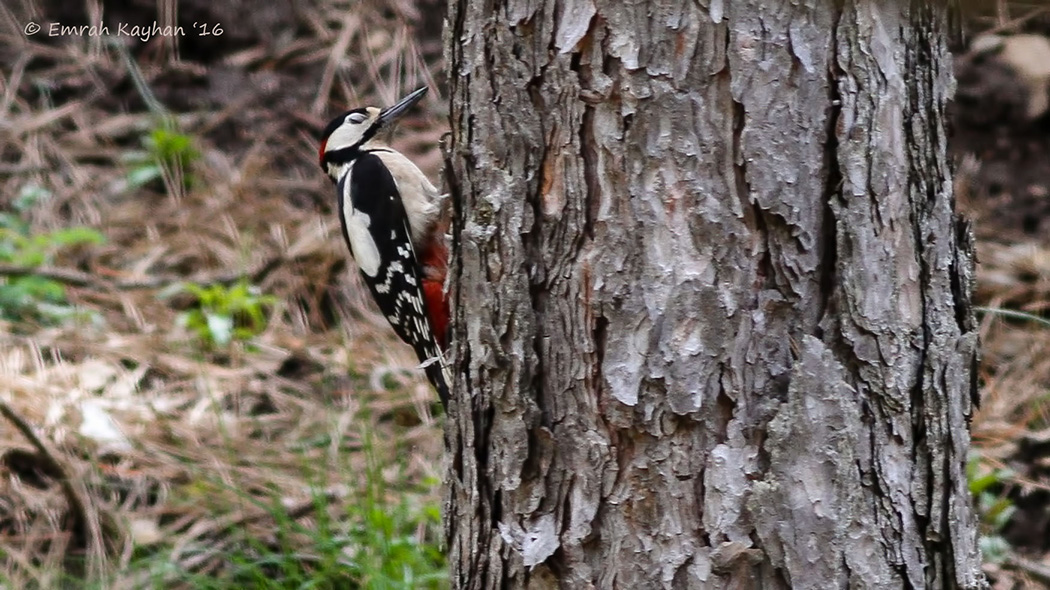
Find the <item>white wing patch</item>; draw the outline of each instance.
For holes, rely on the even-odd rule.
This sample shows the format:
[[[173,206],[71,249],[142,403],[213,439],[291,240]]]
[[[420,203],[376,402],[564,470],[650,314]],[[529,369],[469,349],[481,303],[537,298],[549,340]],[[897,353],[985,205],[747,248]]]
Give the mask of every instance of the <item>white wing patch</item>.
[[[369,215],[355,209],[347,198],[344,214],[347,234],[354,259],[362,271],[369,277],[375,277],[379,269],[381,262],[380,254],[369,229],[371,222]]]

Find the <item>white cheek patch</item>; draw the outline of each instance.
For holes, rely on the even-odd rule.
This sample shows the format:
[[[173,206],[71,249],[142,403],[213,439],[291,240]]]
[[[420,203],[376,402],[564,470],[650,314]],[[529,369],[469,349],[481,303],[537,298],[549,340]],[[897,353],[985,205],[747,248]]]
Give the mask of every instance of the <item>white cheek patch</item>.
[[[333,132],[328,138],[325,150],[330,151],[347,148],[357,144],[360,142],[368,126],[361,124],[348,124],[344,123]]]
[[[351,207],[345,209],[344,214],[347,233],[354,258],[361,270],[369,277],[376,277],[381,261],[378,249],[369,230],[370,224],[370,217],[366,214]]]

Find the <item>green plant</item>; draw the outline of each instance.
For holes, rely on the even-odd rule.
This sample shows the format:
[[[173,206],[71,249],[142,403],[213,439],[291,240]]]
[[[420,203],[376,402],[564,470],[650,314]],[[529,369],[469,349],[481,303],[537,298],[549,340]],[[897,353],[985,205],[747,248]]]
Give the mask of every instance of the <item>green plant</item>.
[[[71,227],[43,233],[33,233],[24,216],[32,206],[50,195],[45,189],[35,185],[26,185],[12,203],[13,212],[0,214],[0,262],[21,268],[31,269],[52,263],[54,256],[62,249],[78,245],[104,243],[104,237],[97,231],[84,227]],[[0,315],[10,320],[54,322],[76,315],[76,310],[67,303],[65,286],[58,281],[30,273],[5,277],[0,284]]]
[[[981,534],[980,545],[985,560],[994,563],[1001,563],[1010,553],[1010,545],[1000,534],[1017,510],[1011,499],[1002,493],[1004,486],[1015,474],[1010,470],[1003,468],[992,468],[982,465],[979,456],[974,455],[967,464],[968,488],[975,499],[980,521]]]
[[[207,481],[191,483],[192,492],[187,501],[198,502],[197,495],[206,489],[209,497],[232,504],[224,509],[260,513],[259,519],[267,523],[264,536],[241,525],[224,530],[201,545],[203,555],[220,547],[224,567],[219,571],[185,571],[185,561],[171,559],[167,549],[137,555],[130,567],[149,572],[153,588],[160,590],[176,585],[201,590],[228,590],[244,588],[263,590],[319,589],[436,590],[447,588],[446,560],[440,544],[440,515],[438,505],[425,500],[428,488],[438,484],[432,480],[413,487],[399,475],[393,483],[397,490],[387,480],[370,432],[366,431],[362,450],[367,467],[356,470],[349,463],[341,466],[340,481],[354,488],[344,497],[327,494],[331,476],[322,469],[311,483],[311,508],[290,514],[286,491],[275,485],[263,496],[249,493],[241,486],[206,475]],[[302,466],[303,472],[316,472],[316,463]],[[303,512],[309,512],[309,519],[301,518]]]
[[[349,550],[349,569],[359,581],[362,587],[389,590],[442,587],[447,581],[445,557],[437,538],[437,533],[440,529],[440,510],[438,506],[425,504],[414,509],[407,494],[399,494],[395,503],[389,499],[390,491],[373,447],[372,434],[366,430],[364,450],[367,462],[366,477],[355,501],[347,505],[346,516],[351,525],[346,536]],[[418,530],[427,531],[435,537],[428,541],[419,537]],[[429,481],[421,485],[433,487],[439,482]]]
[[[126,175],[127,188],[137,188],[158,179],[162,180],[169,194],[179,196],[193,184],[193,176],[189,171],[193,163],[201,157],[191,137],[176,130],[173,123],[166,122],[159,125],[141,139],[145,151],[132,152],[124,158],[132,167]]]
[[[243,280],[229,288],[222,284],[200,285],[189,283],[181,285],[181,291],[189,293],[197,299],[197,306],[180,314],[178,323],[193,333],[201,344],[208,348],[229,346],[233,341],[247,341],[262,332],[268,324],[267,310],[276,303],[277,297],[260,294],[258,289],[249,285]]]
[[[267,545],[254,538],[243,538],[241,549],[230,556],[233,569],[227,580],[215,585],[214,579],[194,577],[193,585],[198,588],[254,588],[276,590],[299,588],[365,588],[377,590],[410,590],[446,587],[445,558],[436,539],[441,524],[437,506],[413,508],[407,495],[394,500],[374,495],[381,474],[370,470],[364,490],[347,505],[341,518],[334,519],[329,516],[329,501],[321,492],[315,493],[314,521],[309,527],[292,519],[278,499],[269,507],[277,525],[275,545]],[[293,539],[306,535],[311,541],[310,545],[303,547]],[[420,529],[435,538],[430,540],[419,538]],[[304,548],[311,557],[304,560]]]

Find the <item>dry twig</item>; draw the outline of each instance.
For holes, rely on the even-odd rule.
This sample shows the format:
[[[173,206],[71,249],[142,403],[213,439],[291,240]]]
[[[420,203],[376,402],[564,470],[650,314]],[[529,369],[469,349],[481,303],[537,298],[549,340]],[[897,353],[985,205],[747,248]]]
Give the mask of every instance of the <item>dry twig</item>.
[[[0,412],[30,443],[37,452],[40,459],[46,463],[45,470],[60,474],[58,482],[66,499],[75,523],[74,530],[78,529],[83,531],[83,540],[89,556],[89,567],[93,569],[93,575],[100,576],[104,574],[104,564],[107,553],[107,537],[116,533],[118,529],[110,519],[106,527],[102,523],[108,516],[95,506],[88,491],[81,478],[75,476],[72,469],[50,447],[20,415],[12,409],[6,401],[0,399]],[[111,546],[119,546],[118,542]]]

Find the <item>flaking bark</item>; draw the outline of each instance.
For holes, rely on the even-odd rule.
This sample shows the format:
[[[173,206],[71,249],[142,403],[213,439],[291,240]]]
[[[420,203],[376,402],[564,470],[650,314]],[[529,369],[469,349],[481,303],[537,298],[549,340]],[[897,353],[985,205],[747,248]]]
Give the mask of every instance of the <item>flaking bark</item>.
[[[980,588],[984,586],[964,468],[975,387],[976,336],[970,303],[973,269],[971,234],[956,220],[945,148],[944,104],[952,89],[944,9],[930,3],[869,0],[842,2],[732,1],[509,0],[501,4],[452,0],[446,29],[452,125],[448,170],[455,205],[453,295],[457,386],[448,426],[450,461],[446,510],[453,588]]]

